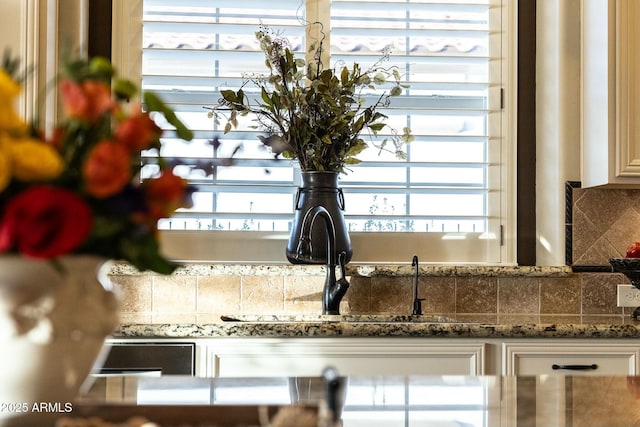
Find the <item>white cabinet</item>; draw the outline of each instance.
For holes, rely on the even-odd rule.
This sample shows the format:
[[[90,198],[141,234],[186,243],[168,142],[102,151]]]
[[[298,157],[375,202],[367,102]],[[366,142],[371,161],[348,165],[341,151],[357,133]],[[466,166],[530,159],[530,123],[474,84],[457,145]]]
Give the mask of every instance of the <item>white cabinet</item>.
[[[481,375],[485,373],[485,343],[470,340],[394,338],[257,338],[215,339],[199,340],[199,344],[206,348],[206,375],[213,377],[315,376],[319,376],[327,366],[334,366],[341,375]]]
[[[587,187],[607,185],[627,185],[640,186],[640,57],[637,53],[640,49],[640,3],[636,0],[582,0],[582,86],[582,115],[581,119],[582,157],[582,186]]]
[[[571,424],[567,417],[570,404],[558,390],[564,390],[568,376],[585,375],[635,375],[639,372],[640,354],[640,344],[627,340],[591,339],[586,340],[578,339],[525,339],[523,340],[507,340],[501,343],[502,375],[517,376],[518,387],[531,390],[533,394],[518,400],[517,404],[505,405],[505,418],[512,421],[505,425],[514,425],[520,412],[535,413],[536,425],[545,426],[566,426]],[[543,398],[554,394],[559,397],[554,400]],[[579,368],[578,370],[565,368]]]
[[[289,338],[222,337],[218,338],[112,339],[109,343],[129,344],[133,343],[174,344],[193,343],[195,347],[193,362],[196,377],[262,377],[285,376],[319,376],[327,366],[333,366],[343,375],[540,375],[545,374],[590,375],[638,375],[640,371],[640,342],[624,339],[505,339],[406,337],[354,338],[347,337],[329,338],[293,337]],[[587,368],[579,370],[561,369],[573,365]]]
[[[640,344],[624,340],[598,339],[494,339],[382,338],[214,338],[197,340],[201,357],[197,375],[215,377],[315,376],[319,375],[328,366],[333,366],[343,375],[540,375],[544,374],[591,375],[637,375],[640,371]]]
[[[586,342],[575,340],[531,340],[506,342],[502,344],[502,375],[532,375],[555,374],[578,375],[635,375],[639,372],[640,362],[640,344],[617,342],[606,340],[590,340]]]

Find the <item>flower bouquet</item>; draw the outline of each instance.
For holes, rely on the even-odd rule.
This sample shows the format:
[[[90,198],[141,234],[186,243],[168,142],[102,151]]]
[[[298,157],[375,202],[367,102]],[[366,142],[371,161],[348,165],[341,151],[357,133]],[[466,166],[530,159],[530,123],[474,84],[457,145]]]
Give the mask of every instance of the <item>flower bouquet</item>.
[[[66,61],[58,83],[64,117],[47,133],[22,119],[13,106],[21,88],[18,61],[5,56],[0,73],[0,349],[0,400],[10,405],[30,405],[40,402],[68,402],[77,397],[79,388],[95,364],[101,362],[100,354],[105,338],[118,326],[118,299],[106,274],[109,265],[105,260],[127,261],[139,270],[151,270],[163,274],[171,273],[178,266],[161,255],[158,239],[157,220],[190,205],[191,190],[186,181],[174,174],[171,162],[158,156],[156,175],[141,180],[142,150],[159,150],[162,132],[151,114],[160,114],[174,126],[179,137],[191,140],[192,134],[153,92],[142,95],[146,111],[134,99],[138,90],[130,81],[119,79],[109,61],[102,59]],[[52,425],[53,413],[0,413],[1,425]]]
[[[185,180],[173,173],[171,162],[158,156],[158,174],[142,181],[139,175],[142,167],[141,150],[159,150],[162,131],[153,120],[152,114],[161,113],[169,123],[174,126],[179,137],[189,141],[193,135],[154,93],[143,94],[144,112],[139,103],[130,101],[137,95],[137,88],[132,82],[119,78],[108,60],[102,58],[66,61],[59,80],[59,92],[65,116],[49,135],[21,119],[14,108],[14,101],[21,91],[18,62],[5,55],[0,75],[0,254],[17,254],[21,256],[55,261],[58,257],[69,254],[95,255],[109,259],[126,261],[140,270],[151,270],[164,274],[171,273],[177,265],[163,257],[159,250],[157,220],[170,216],[176,209],[190,206],[191,190]]]

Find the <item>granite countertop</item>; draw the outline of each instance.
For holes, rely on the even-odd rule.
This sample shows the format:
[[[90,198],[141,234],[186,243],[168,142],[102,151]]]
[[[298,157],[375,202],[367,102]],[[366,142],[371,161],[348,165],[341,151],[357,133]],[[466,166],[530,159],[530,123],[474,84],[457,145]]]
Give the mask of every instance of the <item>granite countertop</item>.
[[[361,322],[308,321],[288,322],[268,321],[266,322],[231,322],[204,324],[134,324],[122,325],[113,335],[117,338],[201,338],[266,337],[270,338],[303,337],[391,337],[456,338],[634,338],[640,337],[640,323],[614,325],[608,324],[502,324],[393,322]]]
[[[419,274],[425,276],[463,277],[468,276],[501,277],[569,277],[573,272],[571,266],[514,266],[492,265],[461,265],[433,264],[422,263],[419,267]],[[177,269],[173,275],[196,275],[200,276],[215,275],[254,275],[258,276],[279,275],[315,275],[324,274],[324,265],[260,264],[229,264],[207,263],[187,263]],[[347,264],[346,269],[347,276],[370,277],[412,277],[415,273],[414,267],[410,264]],[[151,272],[140,272],[130,265],[125,263],[113,263],[109,274],[116,275],[145,275],[156,274]]]

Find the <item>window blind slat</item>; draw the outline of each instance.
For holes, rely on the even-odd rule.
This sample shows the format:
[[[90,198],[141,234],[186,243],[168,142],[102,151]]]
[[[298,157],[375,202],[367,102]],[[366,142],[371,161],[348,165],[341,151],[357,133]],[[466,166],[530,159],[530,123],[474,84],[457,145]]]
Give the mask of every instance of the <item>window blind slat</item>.
[[[184,88],[194,90],[209,89],[219,87],[239,87],[243,80],[241,76],[224,76],[214,77],[198,76],[186,74],[187,70],[185,70],[185,74],[179,75],[154,75],[149,73],[145,75],[145,84],[147,88],[157,90],[166,90],[175,91]],[[461,82],[431,82],[411,81],[409,83],[411,92],[426,91],[442,93],[446,93],[455,91],[482,92],[488,90],[488,83]],[[215,96],[219,96],[218,91]]]
[[[229,35],[241,35],[250,40],[257,29],[255,23],[230,23],[210,22],[168,21],[160,21],[146,20],[144,26],[144,31],[148,34],[159,36],[163,34],[166,38],[165,42],[170,42],[183,39],[188,39],[190,35],[218,35],[222,36]],[[270,26],[273,30],[290,34],[290,37],[299,37],[303,36],[304,32],[294,21],[291,25],[274,24]],[[217,14],[213,16],[219,18],[223,18],[225,14]],[[282,16],[277,15],[271,15],[271,19],[277,19]]]
[[[292,0],[269,0],[268,9],[264,8],[265,4],[265,0],[241,0],[240,4],[238,0],[217,0],[213,2],[208,2],[201,0],[144,0],[144,6],[147,11],[156,11],[159,13],[165,13],[175,10],[179,10],[181,14],[198,11],[200,13],[205,10],[221,8],[226,8],[230,9],[234,8],[247,11],[254,16],[260,16],[256,11],[260,11],[260,13],[268,13],[269,9],[292,10]],[[298,7],[297,1],[294,7]]]

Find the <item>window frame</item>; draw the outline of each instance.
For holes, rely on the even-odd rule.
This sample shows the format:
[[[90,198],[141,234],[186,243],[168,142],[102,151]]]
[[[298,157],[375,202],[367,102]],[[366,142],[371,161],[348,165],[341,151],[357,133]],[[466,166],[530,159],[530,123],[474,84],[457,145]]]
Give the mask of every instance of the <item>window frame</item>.
[[[501,189],[501,194],[491,195],[500,197],[500,225],[502,243],[491,260],[477,259],[476,246],[467,240],[449,240],[446,253],[438,249],[437,241],[454,237],[451,233],[410,233],[350,232],[354,253],[352,263],[364,264],[395,263],[410,263],[413,254],[417,254],[423,263],[487,264],[516,265],[516,248],[520,246],[517,236],[516,207],[516,182],[516,139],[518,103],[518,69],[516,63],[519,37],[508,37],[508,34],[518,34],[519,0],[502,0],[506,7],[500,8],[505,32],[502,36],[503,52],[508,52],[509,61],[503,61],[504,104],[502,128]],[[168,257],[188,262],[286,263],[285,248],[288,233],[215,231],[185,231],[171,230],[160,232],[164,252]],[[112,33],[117,36],[113,39],[110,55],[114,64],[123,76],[140,83],[141,61],[132,61],[131,58],[141,58],[141,42],[134,40],[117,40],[118,34],[141,34],[134,30],[142,16],[142,0],[112,0]],[[90,26],[90,39],[96,36]],[[319,8],[320,1],[314,0],[314,6]]]

